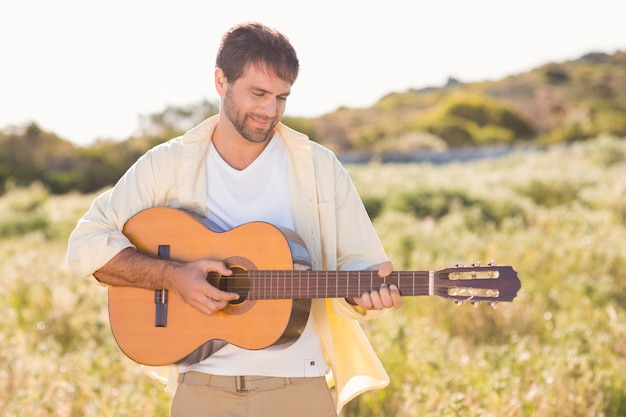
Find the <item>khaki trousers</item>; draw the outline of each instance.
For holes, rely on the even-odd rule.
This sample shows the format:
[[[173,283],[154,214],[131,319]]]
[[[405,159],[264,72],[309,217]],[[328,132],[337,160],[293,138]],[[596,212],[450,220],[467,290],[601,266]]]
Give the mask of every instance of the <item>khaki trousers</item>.
[[[306,378],[286,378],[251,376],[215,376],[192,371],[180,375],[178,388],[174,397],[170,417],[177,417],[283,417],[337,417],[335,402],[328,388],[324,377]]]

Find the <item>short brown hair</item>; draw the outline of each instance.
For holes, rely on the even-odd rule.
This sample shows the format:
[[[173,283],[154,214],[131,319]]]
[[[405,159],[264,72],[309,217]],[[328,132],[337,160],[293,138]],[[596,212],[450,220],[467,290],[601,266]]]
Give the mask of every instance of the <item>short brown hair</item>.
[[[297,77],[299,69],[299,62],[295,50],[286,36],[274,29],[257,22],[237,24],[223,35],[216,59],[216,67],[221,68],[229,83],[236,81],[250,64],[258,65],[273,73],[280,78],[293,84]]]

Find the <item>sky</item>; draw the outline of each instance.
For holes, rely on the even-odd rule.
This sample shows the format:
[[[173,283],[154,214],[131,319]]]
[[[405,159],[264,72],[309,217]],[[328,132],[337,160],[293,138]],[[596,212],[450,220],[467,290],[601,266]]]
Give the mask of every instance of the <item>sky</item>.
[[[205,99],[218,103],[213,81],[215,58],[221,35],[236,23],[258,20],[287,34],[298,54],[301,70],[287,103],[288,116],[316,117],[342,107],[369,107],[388,93],[445,84],[449,76],[467,82],[494,80],[524,72],[546,63],[575,59],[589,52],[613,52],[626,49],[626,0],[528,0],[524,1],[490,0],[320,0],[310,1],[262,0],[252,1],[168,0],[0,0],[0,129],[35,121],[41,128],[82,146],[99,139],[124,139],[136,132],[140,116],[163,111],[168,106],[186,106]]]

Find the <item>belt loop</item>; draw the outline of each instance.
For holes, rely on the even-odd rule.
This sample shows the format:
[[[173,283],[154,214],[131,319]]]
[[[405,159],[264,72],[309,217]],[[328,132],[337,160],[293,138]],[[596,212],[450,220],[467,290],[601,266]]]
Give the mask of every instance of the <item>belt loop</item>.
[[[236,381],[236,388],[237,392],[242,393],[250,391],[246,388],[245,377],[246,376],[237,376],[235,377]]]

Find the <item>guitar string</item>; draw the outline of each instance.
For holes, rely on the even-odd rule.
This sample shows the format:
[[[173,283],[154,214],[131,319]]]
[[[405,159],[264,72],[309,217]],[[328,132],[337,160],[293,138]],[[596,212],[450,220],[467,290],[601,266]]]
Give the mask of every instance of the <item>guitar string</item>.
[[[235,283],[228,286],[229,290],[236,292],[241,291],[247,291],[250,299],[290,299],[305,295],[301,298],[334,298],[328,296],[329,287],[334,283],[335,289],[334,295],[338,297],[362,294],[360,287],[361,280],[360,272],[366,272],[370,281],[369,289],[376,289],[373,281],[374,273],[367,271],[295,271],[289,270],[279,271],[252,270],[241,273],[236,271],[233,275],[220,279],[235,280]],[[433,295],[423,291],[433,288],[438,289],[447,289],[459,286],[446,284],[414,284],[416,278],[428,279],[427,271],[398,271],[383,280],[379,288],[385,283],[397,285],[405,295]],[[355,286],[349,285],[349,275],[358,274],[358,289],[354,292]],[[253,285],[258,282],[270,280],[270,287],[259,285]],[[247,280],[253,283],[252,285],[238,285],[237,281]],[[403,286],[400,281],[410,279],[413,285]],[[321,288],[325,290],[325,297],[319,297],[320,285],[322,282]],[[502,280],[502,276],[498,278],[484,278],[483,280],[495,281]],[[293,281],[298,281],[298,291],[294,292],[293,287]],[[291,286],[290,292],[285,284],[288,280]],[[305,279],[307,281],[303,292],[302,283]],[[325,277],[317,275],[325,273]],[[283,285],[279,285],[281,280]],[[311,295],[315,292],[315,296]]]

